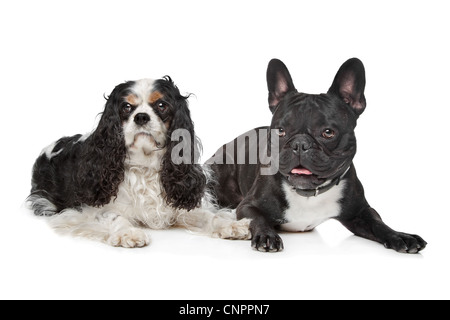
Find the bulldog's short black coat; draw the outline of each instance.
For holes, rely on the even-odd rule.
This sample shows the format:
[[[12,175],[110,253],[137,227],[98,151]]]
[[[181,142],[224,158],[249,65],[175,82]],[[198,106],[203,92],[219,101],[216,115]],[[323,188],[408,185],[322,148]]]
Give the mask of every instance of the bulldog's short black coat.
[[[295,231],[308,231],[329,218],[335,218],[356,235],[379,242],[399,252],[416,253],[426,247],[426,242],[419,236],[394,231],[384,223],[379,215],[367,202],[362,185],[358,178],[352,161],[356,151],[356,140],[354,131],[358,118],[366,108],[365,90],[365,70],[361,60],[354,58],[345,62],[338,71],[327,93],[316,95],[300,93],[295,89],[290,73],[282,61],[275,59],[270,61],[267,72],[267,81],[269,93],[269,107],[273,114],[270,127],[262,127],[246,133],[224,146],[209,160],[214,180],[209,186],[221,207],[236,208],[237,218],[251,218],[252,247],[260,251],[279,251],[283,249],[283,242],[276,229]],[[269,163],[261,161],[261,155],[270,155],[277,167],[271,174],[263,173]],[[245,153],[245,161],[238,157]],[[266,134],[268,139],[262,139]]]

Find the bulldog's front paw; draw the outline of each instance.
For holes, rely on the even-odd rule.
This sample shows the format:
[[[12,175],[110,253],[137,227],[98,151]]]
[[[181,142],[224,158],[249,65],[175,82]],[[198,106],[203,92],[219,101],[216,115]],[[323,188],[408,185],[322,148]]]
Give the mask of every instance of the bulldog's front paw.
[[[271,230],[272,231],[267,231],[263,233],[257,233],[253,236],[251,244],[253,248],[259,251],[264,252],[278,252],[284,250],[283,242],[280,236],[276,232]]]
[[[423,240],[420,236],[416,235],[399,232],[395,232],[386,239],[383,243],[386,248],[393,249],[398,252],[405,253],[417,253],[426,247],[427,242]]]

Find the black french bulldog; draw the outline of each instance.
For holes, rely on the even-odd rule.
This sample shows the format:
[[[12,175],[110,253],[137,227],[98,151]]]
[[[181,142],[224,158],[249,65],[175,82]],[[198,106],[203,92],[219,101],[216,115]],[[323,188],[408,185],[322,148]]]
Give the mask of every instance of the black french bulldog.
[[[276,230],[299,231],[311,230],[324,221],[331,218],[337,219],[354,234],[380,243],[399,252],[417,253],[428,244],[419,236],[395,231],[386,225],[376,211],[366,201],[363,187],[357,176],[352,160],[356,152],[356,141],[354,130],[358,118],[366,108],[365,91],[365,70],[361,60],[354,58],[345,62],[338,71],[330,88],[327,93],[318,95],[299,93],[295,88],[288,69],[280,60],[274,59],[268,64],[267,79],[269,94],[269,106],[273,116],[270,127],[263,127],[247,132],[221,148],[205,163],[210,164],[214,180],[209,186],[221,207],[235,208],[238,219],[251,218],[252,247],[260,251],[276,252],[283,249],[283,242]],[[267,156],[270,152],[271,168],[268,167]]]

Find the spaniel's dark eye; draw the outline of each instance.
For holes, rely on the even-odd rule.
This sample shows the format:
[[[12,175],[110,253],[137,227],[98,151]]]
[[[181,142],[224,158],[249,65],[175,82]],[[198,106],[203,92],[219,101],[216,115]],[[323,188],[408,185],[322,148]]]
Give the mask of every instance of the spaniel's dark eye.
[[[322,135],[324,138],[329,139],[333,138],[335,135],[335,131],[331,129],[327,128],[328,129],[323,130]]]
[[[132,106],[128,103],[126,104],[125,104],[122,108],[124,112],[128,114],[131,113],[132,109]]]
[[[168,108],[168,104],[164,102],[158,102],[157,104],[157,108],[159,112],[164,113],[166,112]]]

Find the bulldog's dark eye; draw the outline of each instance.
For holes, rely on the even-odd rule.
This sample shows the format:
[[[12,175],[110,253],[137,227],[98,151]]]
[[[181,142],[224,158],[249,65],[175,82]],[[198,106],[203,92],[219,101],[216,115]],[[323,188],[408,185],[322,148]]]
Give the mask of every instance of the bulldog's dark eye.
[[[164,102],[158,102],[157,105],[158,111],[162,113],[166,112],[168,108],[168,104]]]
[[[286,131],[285,133],[284,129],[280,128],[278,129],[276,129],[277,134],[281,137],[284,137],[286,135]]]
[[[322,136],[327,139],[330,139],[334,137],[335,135],[335,131],[331,129],[328,128],[326,129],[322,132]]]
[[[132,106],[131,105],[127,103],[127,104],[122,107],[124,108],[122,108],[124,112],[128,114],[131,113],[132,109]]]

